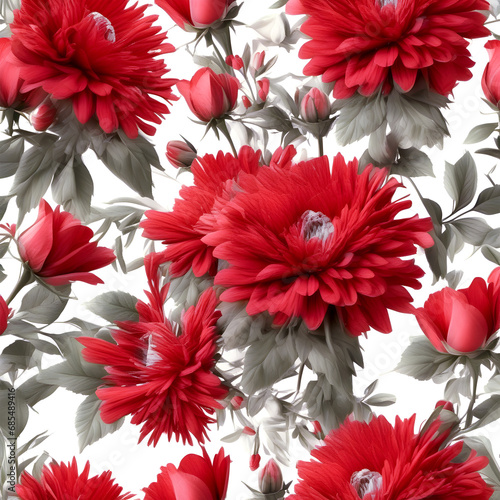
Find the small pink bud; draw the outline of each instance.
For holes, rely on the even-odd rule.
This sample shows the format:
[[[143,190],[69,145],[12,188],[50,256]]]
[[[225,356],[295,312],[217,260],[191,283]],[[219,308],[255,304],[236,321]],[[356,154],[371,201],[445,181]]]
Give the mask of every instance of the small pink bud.
[[[265,78],[261,80],[257,81],[259,88],[258,94],[260,99],[263,101],[265,101],[268,95],[269,91],[270,84],[269,79]]]
[[[54,121],[56,116],[56,109],[50,101],[45,101],[47,102],[41,104],[31,113],[30,118],[32,124],[36,131],[43,131],[47,130]]]
[[[264,63],[265,55],[265,51],[260,51],[262,52],[256,52],[252,58],[251,67],[254,71],[256,71],[262,67]]]
[[[231,404],[235,410],[239,410],[244,400],[241,396],[234,396],[231,400]]]
[[[247,109],[251,107],[252,105],[250,101],[247,96],[243,96],[242,99],[242,101],[244,105]]]
[[[314,123],[325,120],[330,116],[330,103],[328,98],[324,92],[316,88],[312,88],[303,98],[300,107],[300,113],[304,121],[308,123]]]
[[[230,66],[235,70],[240,70],[244,65],[243,61],[241,57],[237,55],[236,56],[230,55],[228,55],[225,60],[226,64]]]
[[[176,168],[189,168],[197,156],[196,151],[183,141],[173,140],[175,141],[170,141],[167,145],[166,155],[169,162]]]
[[[247,426],[246,425],[243,429],[242,433],[248,435],[252,436],[256,434],[255,430]]]
[[[249,466],[251,471],[254,471],[258,469],[260,462],[261,458],[259,454],[253,454],[252,456],[251,454]]]
[[[454,412],[454,408],[453,403],[443,400],[439,400],[436,404],[435,408],[442,406],[444,410],[448,410],[449,411]]]
[[[260,491],[264,494],[275,493],[279,491],[283,488],[283,479],[281,470],[279,466],[274,459],[270,459],[267,463],[261,470],[259,473],[259,485]]]

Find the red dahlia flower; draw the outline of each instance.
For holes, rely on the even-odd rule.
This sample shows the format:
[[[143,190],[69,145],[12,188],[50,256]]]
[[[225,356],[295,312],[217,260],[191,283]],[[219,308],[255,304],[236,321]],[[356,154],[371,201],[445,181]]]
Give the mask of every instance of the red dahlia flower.
[[[473,75],[469,70],[474,64],[467,49],[469,39],[489,36],[490,32],[484,25],[485,16],[477,11],[490,9],[487,0],[292,0],[287,12],[295,14],[307,14],[309,17],[302,26],[301,31],[312,38],[300,50],[300,58],[311,59],[304,69],[305,75],[323,75],[324,82],[335,82],[334,98],[348,98],[357,91],[366,97],[381,91],[388,93],[395,84],[405,92],[410,91],[418,78],[423,78],[432,91],[445,96],[451,93],[457,82],[470,79]]]
[[[237,159],[230,154],[218,153],[216,157],[209,155],[196,159],[190,168],[194,178],[194,186],[183,187],[180,192],[181,199],[177,199],[172,212],[161,212],[150,210],[145,213],[147,219],[141,222],[141,226],[144,230],[143,236],[155,240],[161,240],[168,246],[164,254],[165,260],[173,262],[168,271],[174,276],[182,276],[192,268],[195,275],[200,277],[207,273],[215,275],[217,268],[217,259],[213,257],[213,249],[201,241],[202,237],[212,230],[215,219],[215,202],[218,197],[229,197],[228,191],[242,172],[254,175],[259,171],[260,150],[256,152],[246,145],[241,149]],[[289,155],[279,158],[282,152],[280,149],[273,158],[273,163],[283,164],[290,161]]]
[[[192,454],[185,456],[181,461],[177,470],[173,463],[161,468],[161,473],[157,475],[157,480],[143,490],[146,494],[144,500],[225,500],[229,478],[230,456],[224,456],[224,451],[222,447],[212,462],[203,447],[203,457]]]
[[[44,199],[40,201],[38,217],[35,223],[17,237],[17,244],[21,258],[33,272],[47,283],[54,286],[65,285],[75,281],[82,281],[93,285],[103,283],[101,279],[89,272],[106,266],[115,260],[114,252],[110,249],[97,246],[97,242],[89,242],[95,234],[89,227],[82,225],[81,221],[73,217],[69,212],[61,212],[59,205],[54,211]]]
[[[151,23],[157,20],[155,16],[144,17],[145,6],[134,5],[127,8],[128,0],[23,0],[21,8],[14,12],[14,21],[11,25],[12,35],[12,51],[17,58],[24,84],[22,92],[41,87],[56,100],[71,100],[76,117],[83,124],[96,114],[100,127],[108,134],[120,128],[131,138],[138,136],[138,128],[147,134],[153,135],[156,129],[146,122],[162,123],[160,118],[169,111],[166,105],[151,96],[157,96],[166,100],[176,99],[171,90],[176,81],[162,78],[167,72],[165,63],[156,56],[174,51],[173,45],[165,43],[166,35]]]
[[[463,442],[440,448],[446,438],[446,433],[438,433],[440,419],[435,420],[426,432],[414,435],[415,416],[402,422],[397,416],[395,427],[391,426],[384,416],[374,417],[369,423],[346,420],[345,424],[328,435],[325,440],[325,445],[315,449],[311,454],[317,461],[305,462],[299,461],[297,467],[301,481],[295,487],[295,494],[287,498],[291,500],[389,500],[426,499],[455,500],[459,499],[488,500],[493,493],[493,489],[488,486],[478,472],[488,464],[487,457],[476,457],[475,451],[463,462],[452,461],[461,453]]]
[[[500,68],[500,40],[490,40],[485,44],[485,48],[487,49],[489,57],[489,62],[485,68],[482,79],[482,88],[486,98],[490,102],[495,106],[498,106],[500,99],[500,80],[499,76]]]
[[[48,466],[43,467],[40,482],[26,472],[21,475],[20,482],[16,487],[16,492],[21,500],[127,500],[134,496],[129,493],[121,493],[123,488],[117,485],[111,477],[111,472],[107,471],[98,476],[89,477],[90,463],[86,463],[84,470],[79,475],[76,460],[75,458],[67,465],[54,462]]]
[[[447,287],[430,295],[423,308],[418,308],[415,313],[420,326],[435,348],[440,352],[465,353],[473,352],[480,348],[484,347],[500,327],[500,266],[489,275],[488,286],[482,278],[475,278],[468,288],[457,290]]]
[[[207,434],[207,425],[216,421],[206,414],[213,414],[215,409],[223,409],[218,401],[227,395],[227,390],[212,372],[215,363],[216,339],[215,325],[221,313],[214,309],[217,302],[214,290],[209,288],[200,298],[197,305],[188,309],[183,316],[181,334],[177,336],[174,328],[168,321],[156,322],[117,322],[119,329],[112,334],[116,344],[94,338],[80,338],[79,340],[85,347],[81,353],[88,362],[104,364],[109,375],[105,377],[109,386],[98,389],[95,394],[103,401],[100,409],[102,420],[108,424],[132,413],[132,424],[144,424],[141,430],[140,441],[147,435],[151,433],[148,443],[156,445],[161,435],[167,433],[169,440],[174,433],[177,441],[181,436],[183,442],[193,443],[191,435],[202,444]]]
[[[201,28],[206,27],[225,17],[230,6],[236,0],[155,0],[158,6],[165,10],[178,26],[185,29],[186,25]]]
[[[190,81],[186,80],[182,80],[176,85],[179,91],[185,99],[192,112],[203,122],[209,122],[213,119],[221,117],[232,110],[235,107],[239,88],[239,82],[237,78],[225,73],[217,74],[209,67],[198,70]]]
[[[216,231],[206,235],[202,241],[214,248],[214,256],[229,263],[229,267],[216,273],[215,283],[227,287],[220,300],[231,302],[246,300],[248,314],[253,315],[266,311],[273,315],[275,324],[284,324],[294,317],[301,317],[312,331],[320,326],[330,306],[334,306],[351,334],[358,335],[372,327],[384,333],[392,331],[387,309],[410,313],[411,296],[404,287],[421,288],[418,280],[424,273],[413,261],[401,259],[416,252],[415,243],[428,248],[434,243],[428,232],[433,227],[429,218],[395,218],[401,211],[410,208],[412,204],[409,200],[390,201],[400,185],[394,178],[385,183],[386,171],[369,167],[359,174],[357,160],[347,163],[339,153],[334,159],[332,173],[326,156],[297,164],[288,169],[262,169],[257,176],[240,176],[239,191],[218,215]]]

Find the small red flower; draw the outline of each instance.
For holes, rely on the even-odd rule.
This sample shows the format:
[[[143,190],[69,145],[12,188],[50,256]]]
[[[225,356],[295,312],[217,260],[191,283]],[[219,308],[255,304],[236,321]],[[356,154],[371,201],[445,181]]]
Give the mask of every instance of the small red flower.
[[[17,244],[21,258],[33,272],[47,283],[54,286],[66,285],[74,281],[81,281],[94,285],[104,282],[90,272],[106,266],[115,260],[114,252],[107,248],[97,246],[97,242],[89,242],[94,234],[90,228],[85,226],[68,212],[61,212],[61,207],[57,206],[54,212],[45,200],[40,201],[38,217],[35,223],[17,237]]]
[[[242,101],[246,109],[250,108],[252,105],[250,101],[247,96],[243,96],[242,99]]]
[[[176,84],[179,91],[185,99],[192,112],[203,122],[208,122],[215,118],[219,118],[234,109],[236,104],[239,87],[239,82],[237,78],[225,73],[221,74],[216,74],[211,68],[203,68],[198,70],[190,81],[182,80]]]
[[[157,481],[144,488],[145,496],[144,500],[225,500],[228,486],[230,465],[230,456],[225,456],[223,447],[214,458],[212,463],[204,447],[202,457],[190,453],[182,459],[177,470],[173,463],[161,468],[161,472],[157,477]]]
[[[254,471],[258,469],[260,464],[261,458],[259,454],[252,454],[250,458],[249,467],[251,471]]]
[[[197,156],[196,150],[193,150],[186,142],[174,140],[167,143],[167,148],[166,155],[169,162],[176,168],[189,168]]]
[[[9,317],[12,311],[8,306],[3,297],[0,294],[0,335],[4,333],[7,327]]]
[[[23,92],[41,87],[47,93],[56,100],[70,100],[77,119],[84,125],[95,115],[102,129],[108,134],[120,128],[131,138],[137,137],[139,129],[152,136],[156,129],[148,122],[161,123],[161,118],[169,111],[166,105],[153,96],[169,101],[177,99],[171,91],[176,80],[163,78],[168,71],[163,60],[157,57],[174,51],[173,45],[165,43],[166,35],[160,32],[160,28],[151,24],[157,19],[153,16],[144,17],[146,6],[131,5],[127,8],[128,0],[74,0],[70,2],[63,0],[23,0],[21,8],[14,11],[14,22],[10,25],[12,32],[12,51],[18,60],[21,76],[24,80]]]
[[[48,466],[44,466],[39,481],[25,471],[21,476],[20,483],[16,487],[16,492],[21,500],[115,500],[125,500],[130,499],[134,496],[129,493],[122,493],[123,488],[117,485],[111,477],[111,472],[107,471],[98,476],[89,477],[90,463],[86,463],[84,470],[79,475],[76,460],[74,457],[72,462],[67,464],[54,462]]]
[[[490,40],[485,44],[485,48],[487,49],[489,57],[489,62],[486,66],[482,78],[482,88],[486,98],[490,102],[497,107],[500,100],[500,40]]]
[[[415,313],[418,322],[423,331],[437,350],[441,352],[464,353],[469,353],[485,346],[500,327],[500,266],[489,275],[488,286],[482,278],[475,278],[468,288],[457,290],[447,287],[430,295],[423,308],[418,308]]]
[[[440,400],[436,403],[435,408],[442,407],[444,408],[442,409],[452,412],[454,412],[454,404],[449,401],[444,400]]]
[[[259,85],[258,95],[261,100],[264,101],[266,100],[269,92],[270,87],[270,83],[268,78],[264,78],[261,80],[257,81],[258,87]]]
[[[40,105],[32,112],[30,116],[30,120],[35,130],[40,131],[44,131],[48,129],[53,123],[56,117],[57,111],[53,104],[49,101],[45,102]]]
[[[167,13],[179,27],[186,29],[186,26],[192,26],[198,28],[203,28],[208,26],[225,17],[230,7],[236,0],[155,0],[158,6],[167,12]]]
[[[325,440],[325,445],[315,449],[310,453],[315,460],[309,462],[299,461],[297,465],[300,481],[295,487],[295,494],[290,496],[289,500],[331,500],[388,499],[392,500],[423,499],[434,499],[453,500],[465,498],[472,500],[488,500],[493,493],[493,489],[488,486],[478,472],[488,464],[487,457],[477,457],[475,451],[463,462],[455,462],[462,449],[463,442],[441,447],[448,433],[438,433],[441,424],[439,419],[435,420],[423,434],[414,434],[415,416],[402,422],[398,416],[394,427],[383,417],[373,417],[369,423],[347,420],[344,425],[330,433]]]
[[[302,26],[301,31],[312,39],[303,45],[299,53],[300,57],[311,60],[304,69],[305,75],[322,75],[325,82],[335,82],[334,98],[347,98],[358,92],[366,97],[381,91],[387,94],[395,85],[405,92],[410,91],[421,77],[432,91],[445,96],[451,93],[458,82],[468,80],[473,76],[469,69],[474,65],[467,47],[470,43],[465,40],[489,36],[489,30],[483,26],[486,18],[479,10],[488,11],[489,3],[484,0],[322,0],[289,0],[286,11],[295,14],[305,14],[309,16]]]
[[[212,370],[215,364],[214,355],[217,349],[215,325],[221,313],[215,310],[217,300],[213,289],[208,289],[200,298],[196,306],[191,307],[184,313],[180,333],[176,336],[176,330],[168,320],[164,320],[157,304],[149,310],[142,304],[141,322],[118,322],[118,328],[112,334],[116,344],[95,338],[78,338],[85,347],[81,353],[86,361],[105,365],[108,374],[105,378],[108,386],[98,389],[95,394],[103,401],[100,408],[103,421],[109,424],[128,414],[132,415],[132,423],[138,425],[143,424],[140,435],[140,442],[151,432],[148,443],[156,445],[164,432],[170,439],[173,435],[184,442],[193,443],[192,436],[202,444],[207,436],[208,425],[216,421],[208,415],[223,407],[218,401],[227,396],[227,390]],[[160,313],[155,321],[155,311]]]
[[[300,113],[305,122],[314,123],[328,119],[330,115],[330,108],[331,108],[329,100],[325,93],[316,88],[312,88],[303,98],[300,104]]]
[[[235,70],[240,70],[244,65],[243,61],[241,57],[237,55],[236,56],[232,55],[228,55],[226,58],[225,62]]]

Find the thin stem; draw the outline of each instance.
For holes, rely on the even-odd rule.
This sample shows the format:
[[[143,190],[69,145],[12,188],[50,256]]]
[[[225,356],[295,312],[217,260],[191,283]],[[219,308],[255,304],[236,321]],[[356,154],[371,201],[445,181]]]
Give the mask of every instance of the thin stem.
[[[32,282],[33,278],[30,270],[24,267],[23,272],[18,281],[18,282],[6,301],[6,303],[8,306],[11,302],[13,300],[23,287]]]
[[[245,71],[243,74],[245,80],[247,84],[252,97],[252,99],[254,102],[256,101],[256,97],[254,93],[251,85],[247,75]]]
[[[319,155],[320,157],[324,155],[323,138],[322,136],[318,136],[318,143]]]
[[[474,404],[477,398],[477,396],[478,374],[474,371],[475,372],[471,373],[472,377],[472,394],[470,402],[467,410],[465,427],[467,428],[471,425],[472,421],[473,415]]]
[[[443,218],[442,222],[445,223],[449,223],[454,221],[466,214],[471,212],[474,209],[470,209],[463,212],[460,214],[455,215],[451,220],[450,217],[452,217],[452,214],[444,218]]]
[[[217,127],[223,134],[227,139],[228,141],[234,156],[236,159],[238,156],[237,151],[226,124],[224,120],[220,120]]]
[[[225,58],[223,57],[214,40],[212,44],[214,48],[214,51],[219,59],[222,65],[222,68],[228,68],[228,73],[234,76],[234,69],[225,62]]]

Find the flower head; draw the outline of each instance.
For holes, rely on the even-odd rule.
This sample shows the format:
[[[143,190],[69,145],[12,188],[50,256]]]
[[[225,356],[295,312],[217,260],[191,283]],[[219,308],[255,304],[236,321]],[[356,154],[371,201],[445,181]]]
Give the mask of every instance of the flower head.
[[[294,14],[308,14],[308,18],[302,26],[301,31],[312,38],[300,49],[300,58],[311,59],[304,69],[305,75],[323,75],[324,82],[335,82],[334,98],[347,98],[358,92],[367,97],[380,91],[387,93],[395,86],[408,93],[415,85],[418,78],[423,78],[432,91],[445,96],[451,93],[458,81],[468,80],[473,76],[469,69],[474,64],[467,49],[469,39],[489,36],[489,30],[483,26],[486,17],[477,10],[488,10],[489,4],[484,0],[382,0],[290,0],[287,11]]]
[[[161,472],[157,477],[157,481],[144,488],[145,496],[144,500],[196,500],[225,500],[229,478],[230,456],[224,456],[224,448],[220,449],[212,462],[203,447],[203,456],[189,454],[182,459],[177,469],[171,464],[161,468]]]
[[[300,104],[300,113],[305,122],[311,123],[315,123],[319,121],[326,120],[330,115],[330,103],[326,94],[319,89],[313,87],[303,98]]]
[[[311,454],[317,460],[308,462],[299,461],[297,466],[301,481],[295,487],[295,493],[289,500],[364,500],[379,500],[386,499],[397,500],[433,498],[447,500],[466,498],[472,500],[488,500],[493,493],[493,489],[488,486],[478,472],[488,464],[488,458],[478,457],[473,451],[466,461],[455,462],[464,444],[460,442],[441,448],[447,434],[438,432],[440,421],[436,420],[422,434],[414,434],[415,416],[402,422],[398,417],[393,428],[384,416],[374,417],[369,423],[347,420],[343,426],[331,432],[325,439],[325,445],[315,449]]]
[[[283,486],[283,479],[281,470],[279,466],[275,460],[271,458],[259,473],[259,487],[260,491],[264,494],[275,493],[281,490]]]
[[[165,43],[166,36],[153,23],[155,16],[144,17],[146,6],[133,5],[127,8],[128,0],[77,0],[70,2],[63,0],[23,0],[21,8],[14,13],[14,21],[11,25],[12,35],[12,51],[17,58],[21,76],[24,80],[23,93],[40,87],[56,100],[70,100],[77,119],[84,124],[92,117],[96,116],[102,129],[108,134],[120,128],[131,138],[137,137],[139,129],[151,136],[156,130],[149,122],[160,123],[163,115],[169,112],[166,105],[152,96],[156,96],[166,100],[176,99],[171,89],[176,80],[163,78],[167,71],[165,63],[156,57],[174,50],[172,45]]]
[[[94,338],[79,338],[84,347],[83,356],[89,362],[104,364],[109,375],[105,377],[106,386],[95,391],[101,401],[101,416],[104,422],[111,423],[131,413],[133,424],[143,424],[139,441],[151,433],[148,444],[157,444],[162,434],[166,433],[169,439],[173,436],[192,445],[192,436],[202,444],[207,434],[208,424],[216,421],[208,415],[223,407],[218,401],[227,396],[227,390],[212,371],[216,349],[216,338],[215,325],[221,313],[214,309],[217,303],[214,290],[209,288],[200,298],[196,306],[191,307],[184,313],[180,333],[176,336],[176,330],[168,320],[154,321],[143,314],[140,322],[118,322],[118,328],[112,334],[116,344]]]
[[[387,309],[410,312],[411,297],[404,287],[421,288],[417,278],[424,274],[414,261],[401,258],[416,253],[415,243],[427,248],[434,243],[428,232],[432,226],[430,219],[397,218],[400,212],[411,207],[410,200],[391,201],[400,184],[394,179],[387,180],[385,171],[368,167],[359,175],[356,160],[346,164],[340,153],[335,157],[331,171],[327,157],[302,162],[288,169],[262,168],[257,176],[240,176],[238,191],[219,213],[215,229],[201,240],[214,248],[214,256],[230,264],[216,274],[215,283],[226,288],[220,299],[229,302],[248,300],[246,309],[250,316],[267,311],[274,316],[275,324],[281,325],[296,317],[302,318],[310,329],[315,330],[320,326],[330,306],[334,306],[351,334],[358,335],[372,327],[383,332],[392,331]]]
[[[423,331],[437,350],[441,352],[464,353],[470,353],[485,346],[500,327],[500,268],[496,268],[490,275],[488,279],[488,284],[481,278],[475,278],[468,288],[457,290],[447,287],[430,295],[423,308],[418,308],[415,313],[418,322]]]
[[[169,141],[167,145],[166,155],[169,162],[176,168],[189,168],[197,156],[197,152],[190,145],[183,141],[173,140],[175,141]]]
[[[69,212],[61,212],[61,207],[57,206],[54,212],[46,200],[41,200],[37,220],[32,226],[20,234],[17,240],[18,249],[21,257],[31,271],[50,285],[56,286],[65,285],[74,281],[82,281],[93,285],[103,283],[101,279],[90,272],[106,266],[115,260],[114,252],[107,248],[97,246],[97,242],[89,242],[94,234],[89,227],[82,225],[81,221],[75,218]]]
[[[9,317],[12,311],[8,306],[6,302],[2,296],[0,294],[0,335],[4,333],[7,327]]]
[[[500,99],[500,81],[499,77],[500,65],[500,40],[490,40],[485,44],[489,57],[489,63],[487,64],[483,73],[482,82],[482,88],[486,98],[494,105],[498,106]]]
[[[89,477],[90,463],[87,462],[83,471],[79,473],[75,457],[72,462],[67,464],[54,462],[48,466],[44,466],[39,481],[29,474],[25,472],[21,475],[20,482],[16,487],[16,492],[21,500],[96,500],[125,500],[130,499],[134,496],[129,493],[122,493],[123,488],[117,485],[111,477],[111,472],[107,471],[98,476]]]

